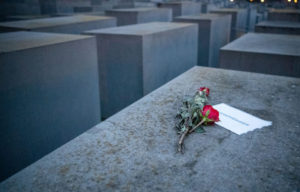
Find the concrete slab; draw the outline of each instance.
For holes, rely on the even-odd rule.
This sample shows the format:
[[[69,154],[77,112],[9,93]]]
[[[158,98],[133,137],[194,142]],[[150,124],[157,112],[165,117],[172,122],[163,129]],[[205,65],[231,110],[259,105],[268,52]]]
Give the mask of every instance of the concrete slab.
[[[255,32],[264,33],[270,33],[287,34],[291,34],[300,35],[300,22],[279,21],[263,21],[265,22],[261,22],[255,26]]]
[[[300,106],[300,78],[292,78],[201,67],[195,67],[137,102],[68,143],[0,184],[0,191],[12,192],[17,191],[29,192],[52,191],[88,191],[92,192],[105,191],[164,191],[168,192],[181,191],[221,191],[225,192],[240,191],[260,191],[266,189],[273,191],[297,191],[299,186],[299,176],[298,171],[300,167],[299,117],[298,113]],[[185,141],[185,154],[176,153],[178,138],[174,126],[176,122],[175,117],[182,98],[187,94],[193,95],[196,89],[204,85],[211,88],[210,104],[225,103],[259,117],[273,122],[272,126],[256,130],[240,136],[216,125],[207,127],[205,134],[192,134]]]
[[[144,23],[157,21],[166,22],[172,21],[172,10],[170,9],[149,8],[148,8],[130,8],[126,9],[114,9],[105,11],[106,15],[109,16],[116,17],[117,19],[117,25],[120,26]]]
[[[92,12],[93,11],[93,7],[91,6],[75,6],[77,7],[73,7],[73,12],[77,13],[79,12],[83,13],[81,12]]]
[[[89,0],[41,0],[39,3],[41,8],[41,12],[42,14],[46,14],[65,13],[71,13],[74,11],[74,7],[87,7],[91,6],[91,1]]]
[[[228,43],[230,39],[231,21],[231,15],[209,14],[201,14],[197,16],[183,16],[175,18],[174,21],[177,22],[195,23],[198,24],[199,31],[198,36],[198,66],[204,66],[219,67],[219,49]]]
[[[183,1],[179,2],[164,2],[159,4],[159,7],[164,8],[168,8],[172,9],[173,14],[173,18],[180,16],[191,15],[196,15],[201,13],[201,3],[192,2],[186,1]]]
[[[255,30],[255,26],[257,19],[257,8],[255,7],[249,7],[247,10],[248,14],[247,12],[247,29],[248,33],[249,31],[253,32]]]
[[[201,13],[208,13],[213,10],[219,9],[215,4],[211,3],[207,3],[201,2]]]
[[[142,24],[99,30],[87,31],[85,34],[95,35],[98,43],[98,55],[99,61],[102,116],[106,118],[112,115],[180,74],[197,64],[197,46],[198,28],[196,24],[159,22]]]
[[[220,67],[223,68],[239,70],[256,72],[272,74],[289,76],[300,77],[300,36],[294,35],[268,34],[262,33],[249,33],[222,48],[221,47],[220,60]]]
[[[27,20],[22,21],[6,22],[0,22],[0,32],[21,31],[30,31],[49,32],[58,33],[75,34],[79,34],[84,31],[87,30],[104,28],[116,26],[116,18],[103,16],[76,15],[77,16],[71,16],[47,18]]]
[[[25,32],[0,33],[0,137],[0,154],[1,158],[0,163],[0,181],[23,168],[77,136],[88,129],[92,126],[100,122],[100,109],[96,42],[94,37],[74,35],[67,35],[48,33]]]
[[[215,10],[211,11],[211,13],[215,13],[224,15],[225,14],[229,14],[232,16],[231,27],[231,36],[230,40],[232,41],[244,34],[246,32],[247,22],[247,9],[231,8],[221,8],[223,9]]]
[[[300,10],[295,9],[270,9],[268,12],[268,20],[273,21],[287,21],[296,22],[300,22]]]

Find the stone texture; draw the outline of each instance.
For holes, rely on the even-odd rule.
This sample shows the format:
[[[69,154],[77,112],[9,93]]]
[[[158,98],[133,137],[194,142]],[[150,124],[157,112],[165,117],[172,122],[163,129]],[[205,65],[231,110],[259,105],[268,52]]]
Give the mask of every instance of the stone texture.
[[[170,8],[172,9],[173,17],[183,16],[188,15],[196,15],[201,13],[201,3],[192,2],[186,1],[182,1],[180,2],[168,2],[160,3],[159,7],[164,8]]]
[[[247,9],[229,8],[221,8],[223,9],[215,10],[211,11],[211,13],[215,13],[224,15],[225,14],[229,14],[232,16],[231,27],[231,36],[230,41],[232,41],[244,34],[246,32],[247,20]]]
[[[255,32],[264,33],[270,33],[287,34],[291,34],[300,35],[300,22],[279,21],[278,21],[266,21],[258,23],[255,27]]]
[[[299,171],[300,167],[299,117],[298,113],[300,105],[300,79],[210,68],[195,67],[157,90],[58,149],[0,184],[0,191],[46,192],[51,191],[91,191],[147,191],[218,191],[226,192],[241,191],[266,191],[283,192],[298,191],[300,183]],[[177,110],[184,95],[192,95],[199,87],[204,85],[211,88],[210,103],[215,104],[223,102],[261,118],[272,121],[273,125],[244,134],[239,136],[217,125],[206,127],[205,134],[192,134],[185,141],[185,154],[176,153],[178,137],[174,128]]]
[[[102,115],[105,119],[110,116],[167,82],[197,64],[197,46],[198,28],[196,24],[159,22],[152,22],[154,23],[141,24],[114,28],[89,31],[84,34],[96,36],[98,44],[98,52],[100,75],[100,84]]]
[[[0,181],[25,167],[85,131],[92,126],[100,122],[100,109],[97,59],[96,44],[95,38],[86,36],[30,32],[13,32],[0,34],[0,137],[0,171]]]
[[[294,35],[268,34],[262,33],[249,33],[222,48],[221,47],[220,60],[220,67],[223,68],[264,73],[280,75],[300,77],[300,36]]]
[[[127,25],[144,23],[157,21],[164,22],[168,22],[172,20],[172,11],[169,9],[148,8],[129,8],[127,9],[117,9],[109,10],[105,11],[106,15],[114,17],[118,18],[117,19],[117,25],[120,26]]]
[[[294,9],[296,10],[290,9],[270,9],[268,12],[268,20],[275,21],[287,21],[296,22],[300,22],[300,10]]]
[[[198,36],[198,66],[204,66],[219,67],[219,49],[228,43],[230,38],[231,22],[231,15],[209,14],[202,14],[197,16],[184,16],[178,17],[174,19],[175,22],[179,22],[194,23],[198,24],[199,31]]]
[[[116,19],[112,17],[98,16],[77,15],[75,16],[71,16],[47,18],[27,20],[21,21],[8,22],[4,22],[0,23],[0,32],[20,31],[24,31],[24,30],[28,31],[51,32],[56,33],[79,34],[86,30],[98,29],[103,28],[112,27],[116,26]]]

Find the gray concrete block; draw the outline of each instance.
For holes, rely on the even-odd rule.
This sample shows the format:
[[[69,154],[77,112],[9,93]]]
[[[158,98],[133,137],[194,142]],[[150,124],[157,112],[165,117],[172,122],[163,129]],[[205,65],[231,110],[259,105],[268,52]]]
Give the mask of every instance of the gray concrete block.
[[[273,21],[287,21],[296,22],[300,22],[300,10],[294,9],[296,10],[290,9],[270,9],[268,12],[268,20]]]
[[[91,6],[75,6],[74,8],[73,6],[73,11],[76,13],[81,12],[79,13],[86,12],[92,12],[93,11],[93,7]]]
[[[150,192],[154,191],[175,192],[214,191],[230,192],[247,191],[277,191],[284,192],[297,191],[299,187],[298,171],[300,167],[299,117],[300,99],[300,79],[201,67],[195,67],[152,93],[53,152],[0,184],[0,191],[11,192],[20,191],[24,192],[61,191],[67,192],[80,191],[98,192],[103,191],[127,191]],[[176,123],[175,117],[182,99],[187,95],[193,95],[198,88],[205,85],[211,88],[210,104],[225,103],[258,117],[273,122],[272,126],[254,130],[242,135],[237,135],[219,126],[205,126],[206,133],[202,134],[192,134],[185,141],[185,154],[176,153],[178,136],[174,127]]]
[[[198,28],[196,24],[157,22],[156,22],[151,23],[142,24],[99,30],[87,31],[85,34],[95,35],[98,43],[98,52],[100,76],[100,83],[102,115],[105,119],[112,115],[180,74],[197,64],[197,46]]]
[[[28,31],[49,32],[58,33],[75,34],[79,34],[86,30],[98,29],[103,28],[112,27],[116,26],[116,18],[111,17],[99,16],[77,15],[75,16],[55,17],[51,18],[47,18],[27,20],[23,21],[5,22],[0,22],[0,32],[21,31]]]
[[[246,32],[247,22],[247,9],[231,8],[221,8],[223,9],[215,10],[211,11],[211,13],[215,13],[224,15],[229,14],[232,16],[231,27],[231,36],[230,40],[232,41],[244,34]]]
[[[300,35],[300,22],[279,21],[263,21],[265,22],[261,22],[255,26],[255,32],[264,33],[273,33],[284,34],[288,34],[293,35],[291,34]]]
[[[114,9],[105,11],[106,15],[114,17],[118,18],[117,19],[117,25],[119,26],[135,24],[151,22],[158,21],[163,22],[167,22],[172,21],[172,10],[170,9],[149,8],[148,8],[130,8],[126,9]]]
[[[255,30],[255,26],[257,19],[257,11],[256,7],[249,7],[247,10],[247,31],[249,31],[253,32]]]
[[[173,18],[180,16],[191,15],[196,15],[201,13],[201,3],[191,2],[187,1],[183,1],[181,2],[172,2],[160,3],[159,7],[164,8],[171,8],[173,13]]]
[[[213,10],[219,9],[215,4],[211,3],[207,3],[201,2],[201,13],[208,13]]]
[[[300,36],[294,35],[266,34],[264,33],[249,33],[222,48],[221,47],[220,67],[223,68],[255,72],[289,76],[300,77]]]
[[[198,24],[199,29],[198,38],[198,66],[204,66],[219,67],[219,49],[228,43],[230,39],[231,21],[231,15],[209,14],[202,14],[197,16],[184,16],[178,17],[173,20],[176,22],[181,22],[194,23]]]
[[[0,181],[35,161],[88,129],[92,126],[100,122],[100,108],[96,41],[94,37],[31,32],[13,32],[0,34],[0,133],[0,171]]]
[[[91,6],[91,1],[89,0],[42,0],[40,1],[39,1],[41,8],[41,13],[44,14],[64,13],[71,13],[74,11],[74,7],[86,7]]]

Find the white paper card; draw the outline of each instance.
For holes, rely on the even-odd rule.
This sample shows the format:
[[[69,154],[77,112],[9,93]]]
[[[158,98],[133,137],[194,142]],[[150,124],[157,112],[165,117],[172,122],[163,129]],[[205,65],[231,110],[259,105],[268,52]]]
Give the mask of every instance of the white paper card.
[[[272,125],[272,122],[263,120],[252,115],[235,108],[223,103],[212,106],[219,111],[219,117],[220,121],[215,123],[239,135],[246,133],[249,131],[253,131],[255,129],[261,128],[263,127]]]

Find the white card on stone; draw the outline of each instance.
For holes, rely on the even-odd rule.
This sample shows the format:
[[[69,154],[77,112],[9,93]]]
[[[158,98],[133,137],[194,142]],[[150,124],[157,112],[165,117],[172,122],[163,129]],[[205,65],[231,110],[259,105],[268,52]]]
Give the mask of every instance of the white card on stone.
[[[235,108],[223,103],[212,106],[219,111],[219,117],[220,121],[215,123],[239,135],[246,133],[249,131],[253,131],[255,129],[261,128],[263,127],[272,125],[272,122],[263,120],[252,115]]]

